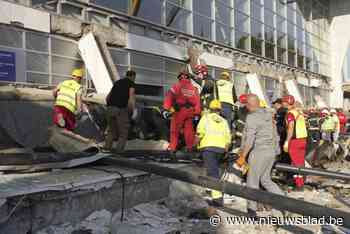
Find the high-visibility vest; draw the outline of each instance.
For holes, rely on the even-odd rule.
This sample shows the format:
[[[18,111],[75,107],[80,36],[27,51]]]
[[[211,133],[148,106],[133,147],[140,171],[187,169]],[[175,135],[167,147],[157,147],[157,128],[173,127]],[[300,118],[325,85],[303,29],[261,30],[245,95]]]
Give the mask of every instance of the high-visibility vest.
[[[323,131],[328,132],[332,132],[336,130],[337,128],[337,121],[335,121],[335,119],[331,116],[329,116],[325,118],[322,124],[321,129]]]
[[[73,80],[67,80],[62,82],[59,86],[59,91],[58,91],[56,100],[55,105],[64,107],[73,113],[75,113],[77,109],[76,96],[77,92],[80,90],[81,86],[77,81]]]
[[[217,83],[218,94],[220,102],[223,102],[228,103],[232,105],[234,104],[233,93],[232,94],[233,87],[233,83],[229,81],[225,80],[218,80]]]
[[[224,118],[219,115],[215,113],[210,113],[202,116],[197,127],[197,134],[200,140],[199,149],[210,147],[214,147],[218,148],[225,149],[225,147],[231,143],[231,133],[227,122]]]
[[[289,113],[290,113],[294,116],[295,122],[293,138],[299,139],[308,137],[307,136],[307,131],[305,118],[303,114],[296,110],[290,110]]]

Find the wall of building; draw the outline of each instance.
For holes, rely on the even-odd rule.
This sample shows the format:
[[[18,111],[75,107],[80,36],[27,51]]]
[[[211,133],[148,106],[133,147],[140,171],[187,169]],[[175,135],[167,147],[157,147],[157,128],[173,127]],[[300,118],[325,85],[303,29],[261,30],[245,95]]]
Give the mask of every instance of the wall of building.
[[[343,107],[343,89],[342,91],[343,76],[342,72],[344,61],[350,41],[350,33],[349,29],[350,15],[350,1],[344,0],[332,0],[330,3],[330,14],[331,18],[330,35],[331,69],[331,77],[332,92],[330,96],[330,102],[331,106],[338,107]]]

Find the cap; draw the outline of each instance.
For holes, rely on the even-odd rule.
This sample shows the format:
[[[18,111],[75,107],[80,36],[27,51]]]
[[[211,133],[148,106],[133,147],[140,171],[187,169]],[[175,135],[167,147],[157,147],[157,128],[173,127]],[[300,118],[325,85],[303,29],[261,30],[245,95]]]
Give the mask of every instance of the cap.
[[[282,101],[283,102],[285,102],[289,104],[290,105],[294,105],[295,101],[295,98],[291,95],[285,95],[287,96],[283,96]]]
[[[221,107],[221,102],[219,100],[215,99],[211,101],[209,105],[209,108],[212,110],[221,110],[222,106]]]
[[[74,69],[71,74],[73,76],[78,78],[82,78],[84,74],[83,69]]]

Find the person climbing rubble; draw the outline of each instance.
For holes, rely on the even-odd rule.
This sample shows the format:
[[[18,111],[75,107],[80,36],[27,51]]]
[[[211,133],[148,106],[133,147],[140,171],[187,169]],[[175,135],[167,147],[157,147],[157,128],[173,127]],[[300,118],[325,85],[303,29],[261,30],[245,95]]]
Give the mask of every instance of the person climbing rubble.
[[[115,148],[116,151],[122,151],[126,144],[128,137],[130,123],[129,116],[130,112],[133,119],[137,113],[135,107],[135,86],[136,72],[132,70],[128,70],[125,75],[125,78],[116,81],[113,86],[106,99],[107,107],[107,132],[105,142],[105,150],[111,150],[113,145],[113,139],[118,138],[117,144]]]
[[[231,134],[229,126],[227,122],[220,114],[222,107],[220,100],[212,100],[209,105],[210,113],[202,116],[197,127],[197,136],[199,140],[199,149],[203,158],[207,172],[207,176],[213,177],[220,180],[219,165],[220,160],[224,158],[225,153],[227,153],[231,142]],[[222,204],[222,193],[218,191],[211,190],[211,195],[212,199],[217,200]]]
[[[287,136],[283,146],[283,150],[288,153],[291,159],[293,166],[300,167],[304,167],[305,163],[306,146],[307,140],[307,136],[306,121],[304,115],[300,110],[300,109],[295,106],[296,103],[294,97],[291,95],[285,95],[282,99],[283,106],[287,108],[288,112],[286,116]],[[297,189],[300,190],[304,187],[304,177],[301,175],[294,175],[293,177]]]
[[[248,113],[247,106],[246,108],[247,100],[249,95],[247,94],[243,94],[239,96],[239,107],[236,114],[235,113],[235,118],[233,122],[233,129],[234,141],[233,148],[238,150],[241,145],[241,140],[245,123],[246,117]]]
[[[258,189],[260,184],[268,191],[276,194],[283,195],[283,191],[278,186],[278,185],[271,180],[271,170],[278,154],[280,153],[279,140],[277,129],[273,120],[273,113],[268,109],[260,107],[259,98],[251,93],[247,99],[247,108],[249,112],[246,119],[246,122],[243,134],[242,143],[239,154],[239,157],[235,163],[240,167],[246,166],[246,160],[249,154],[248,164],[249,168],[247,174],[247,187]],[[257,203],[252,201],[248,201],[248,216],[256,217]]]
[[[76,118],[78,114],[82,112],[83,107],[82,98],[82,89],[81,82],[84,73],[82,69],[74,69],[71,74],[72,78],[64,81],[59,84],[53,91],[53,96],[55,97],[55,101],[53,113],[53,120],[54,124],[69,131],[75,130],[76,126]]]
[[[171,117],[170,132],[170,141],[169,150],[174,153],[177,149],[181,130],[183,130],[186,146],[187,151],[192,152],[195,144],[195,133],[193,123],[194,118],[200,115],[201,111],[200,99],[198,91],[196,87],[194,87],[190,80],[190,75],[186,72],[181,72],[178,76],[178,82],[172,86],[170,90],[167,93],[163,103],[163,107],[164,109],[163,114],[165,118]]]
[[[218,92],[218,99],[220,100],[222,107],[222,115],[227,121],[231,129],[232,124],[232,120],[234,119],[233,115],[234,105],[236,97],[236,94],[234,86],[230,76],[229,72],[225,71],[220,74],[220,77],[216,84]]]

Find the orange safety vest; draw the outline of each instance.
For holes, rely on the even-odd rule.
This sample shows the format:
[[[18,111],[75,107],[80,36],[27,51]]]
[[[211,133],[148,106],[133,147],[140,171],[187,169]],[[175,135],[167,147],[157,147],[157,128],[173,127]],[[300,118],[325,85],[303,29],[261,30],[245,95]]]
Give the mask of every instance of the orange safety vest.
[[[295,123],[293,137],[294,139],[298,139],[307,138],[307,131],[305,118],[303,114],[298,111],[294,109],[292,110],[291,110],[287,113],[291,113],[294,117],[295,119]]]

